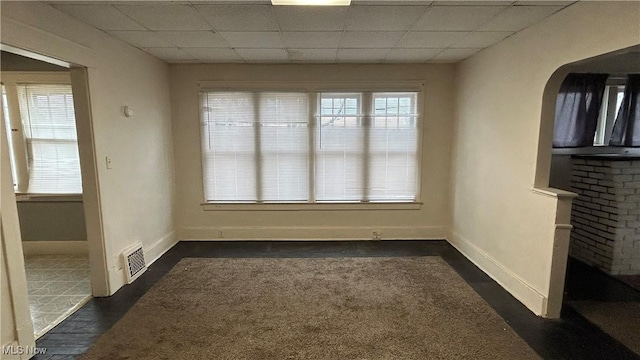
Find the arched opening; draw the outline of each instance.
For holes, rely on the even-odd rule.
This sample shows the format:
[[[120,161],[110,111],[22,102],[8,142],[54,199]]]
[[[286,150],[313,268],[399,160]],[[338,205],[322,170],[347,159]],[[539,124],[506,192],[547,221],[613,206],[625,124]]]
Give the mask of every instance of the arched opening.
[[[584,301],[602,302],[597,311],[615,313],[615,309],[606,310],[604,303],[614,304],[612,300],[638,299],[640,292],[622,282],[622,274],[636,274],[635,279],[640,289],[640,247],[635,255],[636,250],[625,242],[630,238],[640,238],[640,222],[631,219],[639,216],[640,203],[635,198],[640,190],[635,188],[633,171],[640,173],[640,148],[607,146],[620,103],[626,76],[631,73],[640,73],[640,45],[564,65],[556,70],[546,84],[543,99],[535,185],[539,188],[549,188],[577,193],[578,197],[574,199],[572,207],[558,207],[556,217],[570,218],[572,226],[570,240],[554,248],[553,261],[567,266],[552,267],[551,287],[562,291],[550,292],[549,303],[569,305],[573,311],[581,308]],[[569,73],[598,73],[609,74],[605,89],[593,146],[569,148],[552,148],[557,96],[562,82]],[[631,175],[619,179],[611,174],[618,172],[622,175]],[[615,259],[620,253],[625,253],[622,259]],[[618,186],[622,190],[627,197],[617,190]],[[634,203],[619,205],[630,200]],[[622,174],[622,167],[629,169]]]

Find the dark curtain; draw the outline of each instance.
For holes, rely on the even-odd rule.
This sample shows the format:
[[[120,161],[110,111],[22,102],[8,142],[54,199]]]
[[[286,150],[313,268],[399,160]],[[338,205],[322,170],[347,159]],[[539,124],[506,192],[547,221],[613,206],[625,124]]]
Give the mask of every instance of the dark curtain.
[[[629,74],[625,86],[624,96],[615,121],[612,134],[609,145],[614,146],[636,147],[640,145],[640,74]]]
[[[608,74],[583,74],[571,73],[564,79],[557,97],[553,147],[575,147],[592,146],[595,134],[601,104]]]

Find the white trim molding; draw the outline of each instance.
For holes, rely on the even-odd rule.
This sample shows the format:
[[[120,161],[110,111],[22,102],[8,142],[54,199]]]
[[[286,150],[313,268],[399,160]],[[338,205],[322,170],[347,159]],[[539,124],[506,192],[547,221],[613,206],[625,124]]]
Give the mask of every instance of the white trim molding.
[[[260,240],[307,241],[316,240],[321,241],[342,240],[446,240],[446,228],[442,226],[373,226],[321,226],[317,227],[309,226],[271,226],[267,227],[231,226],[209,227],[184,227],[178,230],[178,239],[183,240],[210,240],[223,241]],[[375,231],[379,236],[374,235]]]
[[[488,254],[474,245],[468,240],[463,238],[453,230],[447,241],[454,247],[506,290],[538,316],[546,316],[547,297],[542,294],[517,275],[508,269]]]

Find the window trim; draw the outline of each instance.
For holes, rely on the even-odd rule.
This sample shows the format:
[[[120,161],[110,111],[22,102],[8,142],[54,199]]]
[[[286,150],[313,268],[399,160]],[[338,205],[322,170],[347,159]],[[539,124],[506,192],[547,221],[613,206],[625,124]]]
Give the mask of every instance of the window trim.
[[[7,95],[7,99],[11,125],[11,129],[16,129],[22,136],[22,141],[13,143],[15,158],[11,160],[24,159],[15,165],[18,179],[18,187],[16,191],[17,201],[23,202],[34,201],[82,201],[82,193],[57,194],[29,193],[26,188],[28,182],[23,179],[29,179],[28,164],[28,157],[25,133],[23,128],[18,90],[19,84],[54,84],[71,85],[71,77],[69,71],[49,72],[32,71],[27,72],[23,71],[9,71],[5,72],[1,72],[1,81],[5,88]]]
[[[288,82],[276,81],[196,81],[199,131],[201,144],[203,138],[199,94],[205,92],[245,91],[250,92],[277,91],[306,92],[312,99],[317,99],[318,93],[323,92],[390,92],[417,92],[416,108],[418,113],[416,158],[417,164],[416,182],[417,186],[415,200],[411,202],[402,202],[382,201],[370,202],[366,201],[318,202],[315,198],[315,194],[310,194],[308,202],[232,202],[208,201],[205,194],[204,167],[204,159],[202,150],[200,150],[200,178],[202,182],[200,187],[203,210],[207,211],[258,210],[272,210],[276,211],[297,210],[409,210],[421,209],[422,203],[422,174],[425,102],[425,81],[411,80],[406,81],[319,81],[312,82],[292,81]],[[309,124],[309,158],[313,157],[316,149],[311,149],[315,143],[315,120]],[[310,116],[314,118],[318,106],[317,101],[311,101],[309,106]],[[315,181],[315,169],[310,170],[309,182]],[[309,186],[309,191],[313,192],[313,187]]]
[[[626,77],[616,76],[610,76],[606,83],[595,135],[593,147],[603,148],[608,146],[612,134],[613,128],[617,115],[616,108],[617,100],[617,96],[620,88],[624,89]],[[599,133],[602,135],[603,143],[595,143]]]

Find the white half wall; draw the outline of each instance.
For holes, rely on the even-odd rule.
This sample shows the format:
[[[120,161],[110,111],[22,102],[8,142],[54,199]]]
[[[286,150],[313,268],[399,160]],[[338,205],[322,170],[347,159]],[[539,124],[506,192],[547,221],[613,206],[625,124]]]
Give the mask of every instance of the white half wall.
[[[553,287],[552,279],[558,279],[551,269],[564,273],[554,256],[558,199],[532,191],[537,170],[546,170],[548,183],[548,171],[551,155],[551,139],[548,133],[540,134],[543,93],[552,74],[563,65],[587,58],[632,46],[640,43],[640,4],[636,2],[579,2],[461,63],[457,68],[456,115],[452,177],[452,235],[449,241],[538,315],[549,316],[546,301]],[[544,137],[541,142],[549,149],[538,149],[539,135]],[[544,151],[546,155],[538,162],[538,151]]]
[[[91,105],[90,118],[95,151],[95,161],[98,180],[98,193],[102,223],[101,230],[104,240],[108,282],[108,293],[96,295],[111,295],[124,284],[120,253],[135,242],[141,242],[144,248],[158,254],[167,251],[157,246],[171,246],[175,241],[174,235],[173,216],[174,203],[171,113],[169,90],[169,68],[167,64],[63,13],[46,4],[34,2],[2,2],[0,40],[3,44],[45,55],[62,61],[88,67],[88,87]],[[136,115],[127,119],[121,110],[125,105],[134,109]],[[106,169],[105,159],[108,155],[112,161],[112,169]]]

